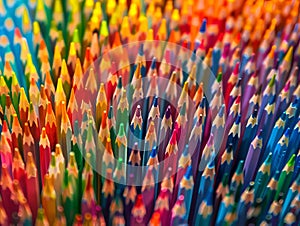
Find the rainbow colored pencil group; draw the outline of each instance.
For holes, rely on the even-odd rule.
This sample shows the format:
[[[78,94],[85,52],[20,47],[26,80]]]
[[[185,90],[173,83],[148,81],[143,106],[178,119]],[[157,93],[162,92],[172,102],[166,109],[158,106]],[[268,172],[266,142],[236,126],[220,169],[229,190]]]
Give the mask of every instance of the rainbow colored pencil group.
[[[244,1],[232,0],[211,1],[207,0],[153,0],[103,0],[54,0],[0,1],[0,225],[114,225],[150,226],[205,225],[300,225],[300,2],[296,0],[248,0]]]

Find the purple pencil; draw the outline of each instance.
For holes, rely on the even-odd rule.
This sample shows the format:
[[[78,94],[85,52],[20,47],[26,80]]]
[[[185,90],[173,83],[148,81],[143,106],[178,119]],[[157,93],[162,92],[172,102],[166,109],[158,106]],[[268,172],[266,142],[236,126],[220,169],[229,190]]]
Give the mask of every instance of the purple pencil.
[[[258,81],[258,77],[256,73],[254,73],[250,78],[247,84],[244,89],[243,96],[241,103],[242,105],[241,109],[242,113],[242,123],[244,123],[245,122],[248,110],[249,102],[251,98],[255,93],[258,88],[259,84]]]
[[[170,222],[171,212],[172,202],[171,202],[173,194],[174,194],[173,189],[174,191],[174,185],[173,176],[171,176],[172,170],[172,169],[173,168],[169,167],[165,176],[161,184],[161,190],[160,194],[164,190],[166,190],[167,191],[163,193],[165,193],[166,197],[164,195],[164,199],[168,200],[168,204],[169,208],[165,211],[169,214],[167,214],[162,217],[162,221],[166,222]],[[160,207],[156,202],[155,210],[161,209],[160,208]],[[158,201],[157,199],[156,201]]]
[[[166,111],[162,120],[160,131],[159,141],[158,156],[159,161],[162,161],[164,158],[164,153],[167,146],[172,133],[172,126],[173,124],[171,112],[171,108],[172,107],[168,106]]]
[[[81,210],[83,215],[87,213],[90,213],[94,215],[96,210],[96,197],[92,183],[92,176],[90,173],[88,176],[87,182],[85,186],[81,203]]]
[[[298,78],[299,73],[299,69],[296,65],[292,70],[291,74],[287,82],[290,82],[289,95],[289,100],[291,100],[293,93],[296,89],[298,84],[299,84],[299,80],[300,78]]]
[[[271,70],[274,66],[274,56],[276,49],[276,45],[273,45],[269,52],[262,63],[259,74],[259,82],[260,84],[264,84],[264,80],[265,81],[267,76],[270,72]]]
[[[192,129],[191,134],[189,140],[189,148],[192,152],[192,158],[193,174],[194,178],[196,177],[197,169],[197,167],[199,163],[199,158],[202,154],[201,150],[200,149],[202,140],[203,132],[202,118],[202,114],[201,114],[199,119]]]
[[[186,220],[185,219],[186,213],[186,209],[184,200],[184,196],[182,195],[180,195],[177,200],[173,208],[172,209],[172,214],[171,221],[170,225],[182,225],[187,224]]]
[[[222,142],[220,150],[220,154],[222,154],[226,147],[227,140],[227,136],[226,136],[229,132],[237,116],[240,115],[240,107],[241,109],[240,102],[240,96],[238,96],[235,100],[234,104],[230,108],[228,116],[226,118],[225,129],[223,135],[224,133],[224,138]]]
[[[245,86],[249,81],[250,77],[254,74],[256,69],[256,65],[254,61],[255,59],[255,53],[252,53],[248,60],[245,64],[242,76],[242,86],[245,87]],[[250,54],[251,53],[247,54],[250,55]]]
[[[252,142],[248,151],[248,153],[245,161],[244,170],[244,190],[252,180],[256,171],[257,165],[258,165],[258,161],[260,156],[260,152],[262,148],[262,142],[261,131],[259,131],[259,132]]]
[[[134,174],[130,174],[129,177],[129,181],[128,179],[129,185],[126,186],[123,193],[124,202],[125,209],[124,207],[125,215],[124,213],[125,219],[127,224],[130,224],[130,217],[132,209],[134,205],[135,200],[137,195],[136,186],[134,186],[135,177]]]
[[[141,226],[146,226],[145,215],[146,217],[146,210],[145,206],[143,202],[143,198],[141,194],[137,196],[135,204],[133,207],[131,212],[130,225]]]
[[[143,202],[145,206],[146,210],[146,213],[144,217],[145,222],[148,223],[148,221],[149,221],[153,211],[154,205],[155,199],[154,201],[155,193],[155,182],[153,174],[153,166],[150,166],[148,169],[143,181],[142,191]]]
[[[155,212],[159,212],[161,217],[160,219],[162,225],[166,225],[169,223],[170,211],[170,203],[169,198],[171,194],[170,190],[166,188],[162,188],[156,201],[154,210]]]

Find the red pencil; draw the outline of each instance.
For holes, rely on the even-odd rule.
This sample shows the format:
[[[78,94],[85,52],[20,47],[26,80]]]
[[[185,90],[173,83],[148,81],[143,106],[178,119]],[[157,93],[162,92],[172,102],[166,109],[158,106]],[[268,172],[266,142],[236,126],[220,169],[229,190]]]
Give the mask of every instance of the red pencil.
[[[33,222],[34,224],[37,215],[37,211],[40,204],[39,188],[39,184],[37,171],[33,156],[31,152],[30,151],[27,155],[26,168],[26,175],[25,179],[26,185],[26,194],[31,211],[32,212]]]
[[[43,127],[45,126],[45,120],[47,109],[48,97],[47,97],[44,85],[41,85],[40,92],[40,96],[39,103],[38,107],[39,117],[40,126]]]
[[[12,193],[12,179],[7,166],[5,163],[2,163],[2,166],[1,173],[2,171],[0,183],[1,187],[0,192],[1,192],[2,200],[3,205],[5,210],[9,212],[6,212],[6,213],[8,217],[8,220],[11,224],[12,220],[12,214],[10,213],[17,212],[18,210],[18,205],[11,199]]]
[[[25,173],[25,166],[23,160],[21,156],[18,148],[15,148],[14,151],[14,155],[12,167],[13,174],[13,178],[19,181],[20,185],[21,188],[24,194],[26,194],[26,187],[25,178],[26,180]]]
[[[96,122],[97,130],[99,129],[102,119],[103,112],[108,110],[108,106],[106,93],[104,83],[101,83],[100,85],[100,89],[99,89],[96,101],[97,101],[96,106]]]
[[[35,143],[33,137],[30,131],[30,129],[27,122],[25,122],[24,126],[23,143],[23,153],[25,162],[27,162],[27,156],[30,151],[33,155],[35,160],[36,158],[37,160],[36,155]]]
[[[45,119],[45,129],[47,133],[49,140],[51,149],[52,148],[54,148],[57,142],[57,132],[56,119],[50,102],[48,102],[47,107],[47,111]]]
[[[86,73],[90,67],[90,66],[93,67],[93,59],[91,54],[90,47],[87,47],[86,49],[85,56],[83,64],[83,72]]]
[[[22,153],[23,148],[22,145],[22,138],[23,134],[22,127],[20,125],[19,120],[17,114],[15,114],[13,115],[12,132],[11,134],[12,138],[12,143],[13,149],[18,148],[19,148]]]
[[[12,139],[10,131],[6,120],[3,120],[2,125],[2,133],[6,138],[10,148],[12,149]]]
[[[109,73],[107,81],[106,89],[107,93],[107,99],[110,103],[112,99],[116,89],[118,81],[118,74],[116,62],[112,62],[112,64]]]
[[[42,133],[41,133],[39,145],[40,157],[40,167],[41,173],[42,183],[44,186],[44,176],[47,174],[51,156],[50,142],[47,135],[45,127],[42,128]]]
[[[29,107],[29,103],[26,95],[25,92],[24,88],[22,87],[20,90],[20,96],[19,105],[19,109],[20,119],[22,127],[24,127],[24,123],[27,121],[28,117]]]
[[[70,96],[67,108],[67,114],[69,119],[71,123],[72,128],[73,130],[73,125],[75,121],[79,119],[79,110],[77,102],[77,96],[79,95],[75,95],[75,92],[74,85],[71,90]]]
[[[11,101],[11,99],[9,95],[6,95],[5,108],[5,114],[7,118],[8,124],[11,128],[12,125],[13,117],[14,114],[16,114],[16,112],[13,105]]]
[[[7,137],[6,139],[5,133],[1,133],[1,142],[0,149],[1,163],[6,165],[6,166],[10,173],[12,172],[12,149],[8,142]]]
[[[144,225],[146,224],[145,219],[146,211],[145,206],[143,202],[143,198],[141,194],[136,197],[136,201],[132,209],[131,214],[130,224],[133,225]]]
[[[37,115],[32,103],[30,101],[30,105],[28,117],[28,124],[32,135],[35,141],[35,143],[38,143],[40,136],[40,127]]]
[[[0,196],[0,224],[3,225],[9,225],[9,223],[7,215],[5,210],[3,204],[2,198]]]

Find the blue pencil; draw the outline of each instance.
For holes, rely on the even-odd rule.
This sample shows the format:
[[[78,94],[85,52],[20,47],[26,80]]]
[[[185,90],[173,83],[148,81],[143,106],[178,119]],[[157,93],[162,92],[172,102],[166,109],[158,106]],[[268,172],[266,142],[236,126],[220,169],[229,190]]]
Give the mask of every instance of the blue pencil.
[[[194,186],[194,182],[192,172],[192,165],[188,166],[185,174],[180,183],[178,194],[178,196],[183,195],[184,197],[185,206],[191,206],[193,191]],[[186,211],[185,218],[184,216],[185,221],[188,221],[188,219],[190,212],[190,208],[187,208]]]
[[[287,116],[286,119],[285,129],[289,127],[289,128],[293,128],[296,123],[298,119],[298,117],[297,115],[299,111],[298,107],[300,103],[300,100],[298,99],[296,99],[292,101],[288,107],[285,112]]]
[[[280,174],[280,173],[278,170],[273,176],[266,187],[264,191],[264,193],[262,197],[263,203],[262,202],[261,212],[259,218],[259,222],[263,221],[264,218],[268,211],[271,204],[274,199],[276,192],[278,181]]]
[[[223,199],[220,205],[218,213],[218,216],[216,220],[215,225],[219,226],[224,225],[224,223],[225,217],[229,209],[233,206],[235,202],[234,201],[234,191],[230,190]]]
[[[193,169],[193,175],[196,179],[197,167],[199,165],[199,161],[200,157],[202,154],[200,149],[202,141],[203,134],[202,115],[200,115],[200,117],[198,121],[194,126],[191,132],[191,134],[189,140],[189,151],[194,154],[192,154],[192,158],[191,158]]]
[[[277,120],[280,115],[285,111],[288,106],[289,102],[290,83],[291,82],[287,82],[285,86],[281,91],[278,96],[276,103],[275,113],[274,117],[276,117],[273,119]]]
[[[294,182],[292,184],[289,189],[283,204],[282,209],[280,213],[280,218],[282,222],[286,215],[289,210],[290,205],[294,198],[298,195],[300,187],[300,175],[298,175],[298,176]]]
[[[253,203],[254,203],[254,182],[250,182],[250,183],[246,190],[242,193],[241,198],[238,205],[238,210],[237,225],[245,225],[247,220],[245,217],[246,216],[247,216],[248,211]]]
[[[270,176],[272,157],[272,153],[271,151],[263,163],[260,167],[256,175],[255,180],[254,189],[255,199],[260,198],[262,198],[264,194],[264,191],[268,183]]]
[[[209,190],[204,199],[199,206],[198,210],[195,217],[196,218],[195,223],[195,225],[199,225],[201,224],[206,225],[210,225],[212,219],[213,211],[213,192],[210,190]]]
[[[291,131],[290,128],[287,128],[287,129],[278,142],[274,150],[273,152],[272,150],[273,156],[271,168],[271,175],[273,175],[277,170],[280,171],[281,171],[286,162],[287,156],[287,150],[289,143],[289,139]]]
[[[211,133],[215,135],[213,136],[220,138],[214,143],[215,147],[217,153],[220,150],[223,139],[225,127],[225,121],[226,123],[225,116],[225,105],[223,104],[219,109],[219,111],[215,118],[214,116],[213,119],[211,131]]]
[[[270,151],[271,153],[273,149],[274,150],[276,145],[284,132],[285,125],[286,121],[286,113],[283,113],[280,117],[276,122],[269,137],[268,142],[264,150],[263,149],[263,154],[262,154],[260,159],[260,163],[264,161]]]
[[[298,194],[293,200],[289,208],[289,209],[288,213],[287,213],[285,218],[280,222],[281,224],[284,223],[284,225],[288,225],[295,226],[299,225],[300,221],[299,213],[300,213],[298,205],[300,198],[300,194]]]
[[[252,114],[249,118],[247,122],[240,147],[238,159],[245,160],[250,144],[254,138],[257,131],[258,125],[257,116],[258,112],[258,108],[254,108]]]
[[[238,164],[238,165],[234,174],[233,175],[230,186],[230,190],[232,190],[234,195],[234,198],[235,202],[238,201],[242,192],[242,188],[244,181],[244,170],[243,172],[244,166],[244,162],[242,159]]]
[[[147,168],[152,167],[153,175],[155,181],[159,181],[159,164],[157,152],[157,147],[153,147],[152,151],[151,152],[150,156],[147,163]],[[155,187],[154,199],[155,201],[158,195],[158,185],[156,182]]]
[[[180,188],[180,183],[185,175],[188,168],[191,164],[191,156],[189,152],[189,145],[186,145],[183,152],[180,157],[178,161],[178,165],[175,179],[175,191],[174,189],[175,195],[178,191],[178,185]]]
[[[219,165],[217,177],[216,183],[218,184],[222,182],[221,181],[223,177],[223,175],[228,174],[230,174],[233,162],[233,147],[231,143],[229,143],[229,144],[226,148],[226,149],[222,155],[221,158]]]
[[[275,84],[275,80],[276,74],[274,74],[272,78],[269,82],[263,93],[262,98],[260,109],[258,116],[259,121],[262,117],[263,111],[264,113],[264,108],[266,107],[268,103],[271,103],[270,99],[271,100],[276,98],[274,98],[276,95]]]
[[[258,130],[263,129],[262,133],[263,141],[263,146],[265,146],[267,137],[268,137],[272,129],[273,125],[273,120],[275,105],[275,101],[276,97],[274,96],[273,96],[268,99],[268,103],[265,105],[264,109],[260,108],[260,109],[262,112],[261,117],[258,117],[259,122]]]
[[[236,157],[238,153],[237,152],[238,144],[240,137],[241,125],[240,121],[241,119],[241,115],[239,114],[236,118],[236,119],[230,130],[228,134],[227,145],[232,144],[233,152],[234,157]]]
[[[298,153],[295,160],[295,165],[293,179],[294,181],[299,174],[300,170],[300,150],[299,148]]]
[[[275,200],[273,201],[267,214],[266,217],[270,217],[270,224],[273,225],[278,225],[279,223],[279,218],[282,206],[283,201],[281,198],[279,201]]]
[[[288,160],[292,154],[297,154],[297,151],[300,147],[300,138],[299,140],[300,134],[300,116],[298,119],[298,123],[296,124],[294,128],[291,132],[288,148],[289,152],[287,158]]]
[[[197,217],[195,216],[198,216],[197,212],[201,204],[205,197],[206,192],[211,192],[213,189],[214,180],[215,176],[215,167],[214,162],[213,160],[209,162],[209,163],[204,170],[200,180],[200,183],[199,188],[196,194],[197,194],[196,199],[194,213],[194,219],[193,223],[195,224],[197,220]],[[200,177],[200,175],[197,176]]]

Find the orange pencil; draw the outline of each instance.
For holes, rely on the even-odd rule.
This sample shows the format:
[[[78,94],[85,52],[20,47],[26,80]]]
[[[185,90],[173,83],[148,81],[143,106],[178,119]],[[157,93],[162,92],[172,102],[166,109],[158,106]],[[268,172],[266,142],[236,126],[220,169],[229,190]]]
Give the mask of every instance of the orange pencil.
[[[99,129],[101,121],[102,121],[102,116],[104,112],[108,110],[107,96],[106,95],[104,83],[102,83],[101,82],[100,87],[97,97],[96,102],[96,125],[97,129]]]
[[[47,174],[45,174],[44,179],[45,182],[42,190],[41,197],[42,205],[45,211],[45,215],[47,218],[49,222],[50,226],[53,225],[56,217],[57,206],[56,203],[56,194],[51,177]]]
[[[62,61],[61,54],[61,50],[60,48],[57,44],[55,45],[54,54],[52,68],[55,83],[56,83],[60,75]]]

